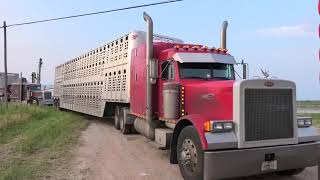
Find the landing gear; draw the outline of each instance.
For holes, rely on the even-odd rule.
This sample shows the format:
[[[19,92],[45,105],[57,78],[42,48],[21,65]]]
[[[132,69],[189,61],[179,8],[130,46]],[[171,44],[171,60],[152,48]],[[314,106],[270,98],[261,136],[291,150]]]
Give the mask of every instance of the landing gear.
[[[181,173],[185,180],[199,180],[203,179],[203,157],[204,159],[201,143],[198,137],[196,129],[192,126],[186,126],[180,133],[178,138],[177,151],[178,162]]]

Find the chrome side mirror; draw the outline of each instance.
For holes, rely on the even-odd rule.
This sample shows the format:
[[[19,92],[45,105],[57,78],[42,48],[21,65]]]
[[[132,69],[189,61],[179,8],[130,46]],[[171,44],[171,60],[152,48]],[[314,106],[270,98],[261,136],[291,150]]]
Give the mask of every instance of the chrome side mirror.
[[[247,72],[248,64],[246,63],[242,60],[241,63],[243,71],[242,77],[244,78],[242,79],[247,79],[248,77]]]

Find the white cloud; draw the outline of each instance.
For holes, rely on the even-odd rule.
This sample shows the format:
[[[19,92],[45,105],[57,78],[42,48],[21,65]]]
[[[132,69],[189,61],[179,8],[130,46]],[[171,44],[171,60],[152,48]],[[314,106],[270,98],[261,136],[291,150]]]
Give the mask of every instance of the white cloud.
[[[275,27],[269,28],[265,28],[259,29],[258,28],[257,33],[261,35],[278,36],[306,36],[313,35],[315,31],[315,27],[314,29],[311,25],[305,24],[301,24],[303,25],[285,26]]]

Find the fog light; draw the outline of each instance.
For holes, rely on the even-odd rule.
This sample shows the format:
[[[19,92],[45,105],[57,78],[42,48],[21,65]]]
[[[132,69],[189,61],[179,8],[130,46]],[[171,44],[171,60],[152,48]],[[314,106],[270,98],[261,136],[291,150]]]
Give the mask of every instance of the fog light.
[[[304,123],[306,124],[304,125],[311,126],[312,124],[312,119],[306,119]]]
[[[233,123],[231,122],[226,122],[228,123],[224,123],[224,129],[227,130],[232,130],[233,128]]]
[[[302,119],[298,119],[298,125],[299,127],[304,126],[304,120]]]
[[[213,130],[211,131],[216,132],[228,132],[233,130],[233,122],[231,121],[214,121],[212,122],[213,124]]]
[[[298,125],[299,128],[308,127],[312,126],[312,118],[310,117],[298,117],[297,121]]]
[[[216,130],[223,130],[224,128],[223,124],[221,123],[214,123],[213,129]]]

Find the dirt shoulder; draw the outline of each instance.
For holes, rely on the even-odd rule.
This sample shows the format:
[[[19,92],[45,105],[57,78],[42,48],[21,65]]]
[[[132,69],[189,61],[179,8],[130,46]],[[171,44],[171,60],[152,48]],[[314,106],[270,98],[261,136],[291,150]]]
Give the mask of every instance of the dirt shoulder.
[[[177,165],[173,165],[169,163],[169,151],[158,150],[152,145],[149,140],[140,135],[123,135],[113,127],[111,119],[108,121],[92,121],[86,131],[84,131],[81,137],[81,142],[78,148],[75,152],[75,158],[73,162],[74,166],[68,179],[113,180],[125,180],[129,179],[136,180],[146,179],[159,180],[183,180]],[[242,178],[236,179],[256,180],[260,179],[267,180],[317,180],[317,168],[313,167],[314,168],[309,168],[297,176],[291,177],[285,177],[274,175],[267,175],[254,177]]]
[[[74,161],[75,166],[70,177],[73,179],[94,179],[98,180],[105,179],[111,180],[114,179],[118,180],[125,179],[164,179],[173,180],[182,179],[177,165],[170,165],[168,158],[168,151],[163,151],[155,149],[148,141],[150,141],[140,135],[122,135],[119,131],[115,130],[110,122],[93,121],[85,132],[83,132],[80,146],[77,151],[77,157]]]

